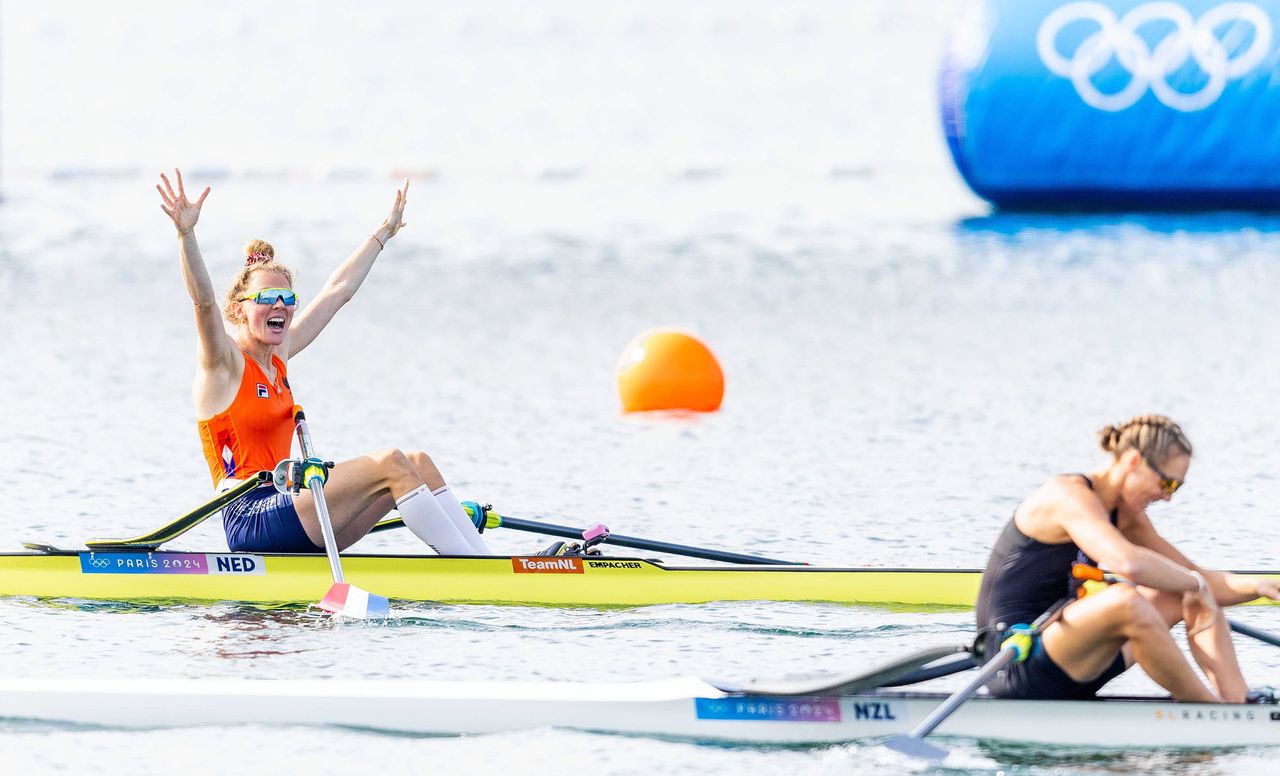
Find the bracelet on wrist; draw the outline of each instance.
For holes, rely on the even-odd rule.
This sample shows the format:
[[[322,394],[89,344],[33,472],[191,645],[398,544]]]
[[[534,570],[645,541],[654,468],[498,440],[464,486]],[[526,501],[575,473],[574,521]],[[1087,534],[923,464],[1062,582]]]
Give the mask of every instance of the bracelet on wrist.
[[[1209,588],[1206,579],[1197,571],[1190,571],[1189,573],[1194,577],[1197,583],[1197,593],[1202,595],[1208,592]]]
[[[385,248],[385,241],[377,237],[376,233],[373,233],[369,236],[373,239],[379,244],[380,250]]]

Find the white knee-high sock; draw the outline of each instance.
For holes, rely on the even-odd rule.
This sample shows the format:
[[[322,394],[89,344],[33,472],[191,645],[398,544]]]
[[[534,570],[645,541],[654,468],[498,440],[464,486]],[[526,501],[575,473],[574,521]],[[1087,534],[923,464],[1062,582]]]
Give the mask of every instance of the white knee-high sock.
[[[420,539],[441,555],[471,555],[475,553],[471,545],[458,530],[449,516],[439,505],[427,485],[423,485],[396,500],[396,506],[407,527]]]
[[[454,526],[470,544],[475,554],[484,555],[492,554],[487,545],[482,538],[472,519],[468,516],[457,498],[447,484],[432,492],[436,501],[450,518]]]

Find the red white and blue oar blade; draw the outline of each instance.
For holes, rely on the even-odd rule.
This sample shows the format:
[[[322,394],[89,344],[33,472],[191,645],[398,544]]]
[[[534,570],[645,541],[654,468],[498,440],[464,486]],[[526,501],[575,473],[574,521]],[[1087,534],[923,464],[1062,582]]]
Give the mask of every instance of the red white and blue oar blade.
[[[334,583],[319,604],[319,608],[332,614],[358,619],[372,620],[385,619],[389,616],[389,600],[348,583]]]

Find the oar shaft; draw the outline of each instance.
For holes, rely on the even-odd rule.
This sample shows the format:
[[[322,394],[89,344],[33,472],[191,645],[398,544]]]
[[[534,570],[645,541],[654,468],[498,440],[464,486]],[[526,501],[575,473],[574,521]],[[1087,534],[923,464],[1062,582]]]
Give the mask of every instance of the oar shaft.
[[[345,579],[339,558],[335,536],[323,492],[324,477],[317,474],[310,477],[306,483],[307,489],[311,492],[323,536],[326,555],[330,566],[332,577],[335,583],[344,583]],[[296,414],[296,431],[303,461],[314,458],[312,443],[303,413],[299,410]]]
[[[921,673],[923,666],[934,664],[941,659],[960,654],[967,662],[962,668],[951,668],[932,675],[940,676],[972,668],[973,664],[969,645],[953,645],[942,647],[933,647],[856,674],[830,677],[818,680],[808,679],[753,679],[743,682],[710,682],[721,690],[757,696],[793,697],[798,696],[838,696],[853,695],[875,688],[924,680],[901,681]]]
[[[625,547],[733,563],[761,565],[808,565],[803,563],[732,552],[702,548],[610,533],[603,543]],[[584,529],[499,515],[491,511],[486,514],[486,528],[504,528],[579,540],[583,539]],[[403,520],[397,517],[383,520],[370,529],[370,534],[404,527]],[[474,518],[473,508],[464,504],[464,509]]]
[[[962,689],[956,692],[936,708],[908,734],[908,738],[921,739],[927,736],[957,708],[972,696],[996,674],[1014,660],[1018,650],[1011,647],[1001,650],[999,654],[985,665],[978,674]]]
[[[318,476],[313,476],[308,483],[308,488],[312,494],[325,545],[326,554],[330,567],[332,576],[335,583],[344,583],[345,579],[338,555],[336,540],[326,502],[323,493],[323,480]]]
[[[1232,619],[1228,620],[1231,630],[1237,633],[1248,636],[1267,644],[1274,646],[1280,647],[1280,636],[1244,624],[1236,620]]]
[[[972,655],[966,653],[919,668],[915,671],[901,677],[883,683],[881,687],[896,687],[907,686],[966,671],[973,669],[976,665]]]
[[[262,471],[163,527],[131,539],[96,539],[87,541],[85,545],[91,549],[115,547],[131,547],[139,549],[153,549],[185,533],[224,507],[248,494],[248,493],[271,479],[271,472]]]
[[[892,739],[886,744],[891,748],[916,756],[938,759],[945,755],[946,751],[928,744],[923,740],[928,735],[966,701],[970,699],[1002,669],[1022,657],[1028,657],[1040,633],[1057,619],[1068,605],[1075,600],[1074,596],[1065,596],[1033,621],[1030,626],[1015,626],[1009,629],[1011,634],[1003,640],[1001,648],[970,682],[950,696],[905,736]]]
[[[701,548],[661,541],[610,533],[604,543],[635,549],[744,564],[775,565],[806,565],[801,563],[738,553]],[[501,516],[501,527],[518,530],[575,539],[583,539],[583,529],[510,517]]]

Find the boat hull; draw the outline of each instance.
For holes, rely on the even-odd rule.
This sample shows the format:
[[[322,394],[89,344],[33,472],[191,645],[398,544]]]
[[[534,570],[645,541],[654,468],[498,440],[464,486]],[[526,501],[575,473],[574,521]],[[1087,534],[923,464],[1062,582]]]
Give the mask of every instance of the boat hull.
[[[802,566],[725,566],[677,567],[637,558],[453,557],[344,554],[343,566],[347,581],[396,600],[562,606],[632,606],[742,600],[766,600],[949,606],[973,606],[979,575],[971,570],[834,569]],[[320,599],[332,581],[323,555],[265,555],[163,552],[84,552],[51,554],[29,553],[0,555],[0,595],[130,601],[151,599],[261,603],[309,603]]]
[[[0,717],[123,728],[155,728],[235,724],[351,726],[394,732],[441,735],[486,734],[550,727],[652,737],[761,744],[828,744],[906,734],[946,697],[935,693],[876,692],[846,697],[761,698],[729,695],[696,678],[634,683],[468,682],[300,680],[0,680]],[[1276,705],[1191,704],[1151,698],[1084,701],[1012,701],[980,697],[966,703],[938,729],[937,735],[1040,744],[1098,747],[1215,747],[1280,744],[1280,711]]]
[[[632,606],[748,600],[855,603],[917,607],[972,607],[976,598],[980,575],[976,570],[841,568],[737,565],[671,566],[640,558],[458,557],[344,554],[343,567],[348,581],[389,598],[410,601],[561,606]],[[262,604],[310,603],[320,599],[332,582],[324,555],[263,555],[156,551],[152,552],[69,552],[0,554],[0,596],[126,601],[147,600],[228,601]]]

